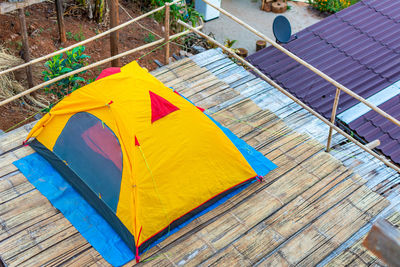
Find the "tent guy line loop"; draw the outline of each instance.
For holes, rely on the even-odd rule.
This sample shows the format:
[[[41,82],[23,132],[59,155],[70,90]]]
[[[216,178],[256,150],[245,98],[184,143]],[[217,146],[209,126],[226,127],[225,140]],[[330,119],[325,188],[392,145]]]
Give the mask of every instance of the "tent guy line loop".
[[[158,254],[158,255],[151,257],[142,261],[143,262],[147,262],[161,257],[163,255]],[[150,248],[151,244],[149,244],[142,257],[142,258],[146,258],[148,252]],[[168,227],[168,231],[166,235],[168,236],[170,232],[171,223]],[[157,246],[160,244],[155,245]],[[164,252],[163,254],[165,254]]]

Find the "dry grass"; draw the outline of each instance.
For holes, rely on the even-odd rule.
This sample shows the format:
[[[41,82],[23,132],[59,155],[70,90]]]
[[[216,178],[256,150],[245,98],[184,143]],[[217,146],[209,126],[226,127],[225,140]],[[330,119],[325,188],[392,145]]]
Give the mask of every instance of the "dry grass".
[[[10,97],[24,90],[23,86],[17,81],[15,79],[13,74],[11,73],[7,73],[9,74],[1,75],[0,78],[0,99],[2,100]],[[8,53],[7,52],[4,48],[0,46],[0,71],[16,66],[23,63],[23,60]]]
[[[12,73],[8,73],[0,76],[0,100],[3,100],[13,96],[25,90],[24,86],[19,82],[17,81]],[[25,62],[20,58],[8,53],[7,50],[0,46],[0,71],[1,71],[21,64]],[[23,101],[27,108],[37,110],[47,107],[49,103],[45,97],[38,95],[35,97],[28,95],[24,97],[27,101]]]

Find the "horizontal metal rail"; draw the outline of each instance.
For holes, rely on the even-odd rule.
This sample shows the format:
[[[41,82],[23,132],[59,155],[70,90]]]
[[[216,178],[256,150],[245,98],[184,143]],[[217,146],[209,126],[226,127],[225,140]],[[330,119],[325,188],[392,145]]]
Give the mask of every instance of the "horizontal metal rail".
[[[20,65],[1,71],[0,70],[0,75],[1,75],[20,69],[39,62],[45,60],[54,56],[65,52],[79,46],[83,45],[100,38],[106,35],[121,29],[139,20],[149,16],[165,8],[165,5],[164,5],[132,19],[113,28],[82,41],[65,48],[35,59]],[[175,4],[182,1],[183,0],[176,0],[170,3],[166,3],[169,5]]]
[[[228,17],[244,27],[264,40],[299,63],[306,67],[342,91],[348,94],[354,98],[361,102],[375,111],[398,126],[400,126],[400,121],[395,118],[378,107],[374,105],[359,95],[355,93],[332,78],[316,68],[302,59],[280,45],[266,36],[249,25],[233,15],[223,9],[218,7],[206,0],[201,0],[216,9]]]
[[[372,150],[368,147],[361,143],[334,124],[305,104],[290,93],[281,87],[271,79],[247,61],[242,58],[228,48],[221,44],[215,40],[184,22],[179,20],[178,23],[196,33],[219,47],[236,59],[251,69],[259,76],[295,102],[315,116],[329,126],[358,146],[362,149],[381,161],[386,165],[400,173],[400,168],[385,158],[379,155]]]
[[[36,91],[37,90],[58,81],[73,75],[81,72],[95,67],[109,62],[118,58],[120,58],[139,51],[153,46],[158,44],[162,44],[164,42],[164,38],[151,43],[129,50],[119,54],[99,61],[95,63],[89,65],[70,72],[35,86],[14,96],[4,100],[0,102],[0,106],[4,105],[24,96]],[[172,35],[170,36],[170,40],[180,37],[187,34],[191,32],[190,30],[186,30],[186,31]],[[201,28],[203,25],[196,27],[197,28]]]
[[[171,41],[177,38],[185,35],[191,32],[189,29],[180,33],[175,34],[168,37],[168,41],[164,38],[136,48],[132,49],[111,57],[107,58],[70,72],[35,86],[24,91],[0,102],[0,107],[22,97],[38,90],[39,89],[70,76],[95,67],[109,62],[114,60],[128,55],[162,43]],[[175,0],[175,1],[166,3],[165,5],[133,19],[115,27],[107,31],[81,42],[77,43],[66,48],[36,59],[31,61],[1,72],[0,71],[0,75],[5,74],[11,71],[16,70],[41,61],[62,53],[78,46],[88,43],[101,37],[105,35],[115,31],[127,26],[132,23],[140,19],[150,15],[165,8],[167,5],[169,6],[182,1],[183,0]],[[200,30],[204,24],[200,18],[200,25],[195,28]]]

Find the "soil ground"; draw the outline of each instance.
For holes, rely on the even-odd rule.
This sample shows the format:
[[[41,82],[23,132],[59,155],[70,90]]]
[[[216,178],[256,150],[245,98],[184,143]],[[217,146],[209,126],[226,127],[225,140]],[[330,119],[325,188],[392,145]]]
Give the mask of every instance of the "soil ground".
[[[28,31],[31,59],[37,58],[73,44],[84,39],[91,37],[108,29],[108,21],[98,25],[96,22],[89,20],[82,10],[76,8],[76,6],[67,4],[65,11],[65,26],[67,34],[67,41],[64,45],[59,42],[59,38],[54,3],[48,2],[33,5],[25,9],[26,19]],[[163,36],[163,26],[151,17],[147,17],[139,21],[140,24],[154,33],[155,38],[149,36],[149,31],[136,24],[131,25],[122,29],[119,33],[120,38],[119,47],[120,52],[126,51],[160,38],[155,35]],[[10,53],[21,57],[22,49],[22,40],[17,13],[8,13],[10,14],[0,15],[0,43],[3,47],[7,48]],[[6,130],[36,112],[22,102],[15,101],[11,104],[0,107],[0,129]],[[86,49],[85,53],[91,57],[87,63],[95,62],[110,56],[110,48],[108,35],[90,43],[85,45]],[[120,24],[144,13],[139,6],[129,2],[119,1],[122,7],[119,11],[120,19]],[[153,60],[164,61],[164,49],[161,48],[142,58],[137,62],[143,67],[153,71],[157,66]],[[132,54],[121,59],[121,64],[124,65],[146,54],[156,47],[153,47],[148,49]],[[33,67],[35,84],[43,83],[43,76],[41,73],[44,69],[43,65],[45,61],[37,64]],[[92,69],[86,73],[86,78],[95,78],[104,68],[111,67],[110,63]],[[27,87],[24,70],[15,72],[16,79],[22,83],[26,89]],[[178,53],[181,48],[178,45],[171,43],[171,53]],[[45,97],[49,99],[49,95]]]

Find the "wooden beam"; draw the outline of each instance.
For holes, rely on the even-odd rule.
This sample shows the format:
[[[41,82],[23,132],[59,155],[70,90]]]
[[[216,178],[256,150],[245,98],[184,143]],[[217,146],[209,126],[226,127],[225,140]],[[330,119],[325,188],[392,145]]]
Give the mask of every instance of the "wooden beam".
[[[363,240],[363,245],[389,266],[400,266],[400,231],[387,221],[382,219],[376,222],[372,227],[366,238]]]
[[[4,14],[17,10],[21,8],[24,8],[34,4],[43,2],[46,0],[25,0],[27,1],[19,2],[4,2],[0,3],[0,14]]]
[[[235,53],[207,35],[186,23],[178,19],[178,23],[183,26],[184,26],[197,34],[208,40],[216,45],[246,66],[251,69],[261,78],[276,88],[282,93],[309,112],[339,133],[358,146],[362,149],[370,154],[391,168],[400,173],[400,168],[396,165],[384,158],[379,155],[351,136],[334,124],[318,113],[284,89],[254,66],[244,59],[240,57]],[[201,1],[207,1],[203,0]],[[1,101],[0,104],[1,107]]]
[[[63,12],[63,0],[55,0],[56,11],[57,15],[57,20],[59,32],[60,40],[61,43],[65,43],[66,41],[66,34],[64,21]]]
[[[86,66],[70,72],[62,75],[50,80],[35,86],[16,95],[4,100],[0,101],[0,107],[22,97],[29,94],[33,93],[39,89],[58,81],[78,73],[104,64],[139,51],[146,49],[158,44],[162,44],[164,41],[164,39],[160,39],[158,40],[141,46],[121,53],[112,57],[104,59]],[[171,39],[173,39],[186,35],[191,32],[191,30],[187,30],[170,36]],[[203,24],[195,28],[196,30],[200,30],[204,25]]]
[[[0,71],[0,75],[2,75],[25,67],[39,62],[70,50],[76,47],[86,44],[90,42],[98,39],[106,35],[123,28],[129,25],[138,21],[139,20],[149,16],[165,8],[163,7],[165,6],[161,6],[137,17],[113,28],[98,34],[80,42],[74,44],[70,46],[38,58],[34,59],[31,61],[11,68],[4,70]],[[177,3],[181,1],[182,0],[176,0],[170,4]]]
[[[118,0],[109,0],[110,6],[110,27],[113,28],[119,25],[119,5]],[[111,56],[119,55],[118,54],[119,32],[115,31],[110,34],[110,46]],[[120,59],[118,58],[114,60],[111,63],[113,67],[119,67],[121,66]]]
[[[165,19],[164,23],[165,33],[164,39],[166,43],[165,46],[165,65],[168,65],[169,63],[170,51],[169,39],[170,25],[170,5],[169,3],[165,3]]]
[[[373,149],[379,146],[381,143],[379,139],[377,139],[371,142],[366,144],[365,146],[369,148],[369,149]]]
[[[336,89],[336,94],[334,100],[331,116],[331,123],[334,124],[335,124],[336,114],[339,101],[340,92],[341,92],[339,88]],[[326,152],[329,152],[330,150],[331,142],[333,131],[332,127],[330,127],[327,141]]]
[[[19,10],[18,8],[18,14],[20,22],[22,38],[23,50],[23,58],[25,62],[29,62],[30,60],[29,42],[28,37],[26,24],[24,8],[20,8]],[[30,65],[26,67],[26,71],[28,84],[30,88],[34,86],[33,81],[32,69]]]
[[[206,0],[201,0],[204,2],[219,11],[226,16],[241,25],[267,42],[296,61],[312,71],[333,85],[337,88],[351,96],[364,104],[375,111],[382,116],[395,124],[400,127],[400,121],[395,118],[373,104],[357,94],[352,91],[321,71],[297,56],[265,35],[258,31],[254,28],[230,13],[225,10]]]

